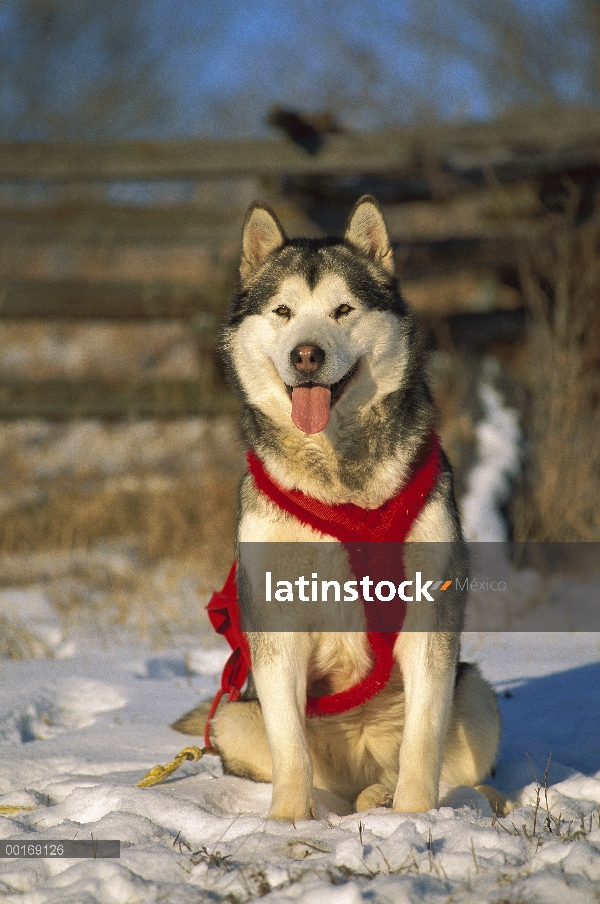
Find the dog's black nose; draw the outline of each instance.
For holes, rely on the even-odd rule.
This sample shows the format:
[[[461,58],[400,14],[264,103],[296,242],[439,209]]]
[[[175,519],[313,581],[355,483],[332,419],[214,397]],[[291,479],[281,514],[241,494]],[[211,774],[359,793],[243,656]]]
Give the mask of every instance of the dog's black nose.
[[[324,361],[325,353],[319,346],[308,344],[303,344],[296,347],[291,353],[291,361],[293,366],[298,370],[305,373],[314,373]]]

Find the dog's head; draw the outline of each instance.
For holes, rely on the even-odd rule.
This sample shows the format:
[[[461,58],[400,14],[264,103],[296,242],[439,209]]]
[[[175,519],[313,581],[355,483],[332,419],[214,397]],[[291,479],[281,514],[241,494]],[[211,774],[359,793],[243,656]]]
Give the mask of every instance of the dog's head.
[[[275,214],[264,204],[256,203],[249,208],[244,226],[241,266],[241,289],[233,304],[223,341],[227,369],[245,401],[279,426],[307,434],[319,434],[344,417],[344,412],[365,410],[400,387],[405,375],[408,357],[408,338],[414,326],[399,292],[388,234],[376,200],[366,195],[359,200],[351,214],[342,238],[288,240]]]

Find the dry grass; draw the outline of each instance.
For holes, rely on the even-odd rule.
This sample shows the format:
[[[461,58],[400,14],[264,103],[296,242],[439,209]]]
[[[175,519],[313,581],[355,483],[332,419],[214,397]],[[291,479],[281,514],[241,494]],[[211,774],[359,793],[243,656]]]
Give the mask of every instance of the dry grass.
[[[523,298],[529,316],[526,340],[498,354],[502,364],[500,387],[508,405],[519,409],[524,436],[523,473],[508,512],[513,538],[518,541],[600,541],[600,297],[600,215],[577,228],[568,213],[548,222],[523,248],[520,264]],[[433,393],[440,416],[440,434],[455,471],[457,496],[465,490],[465,478],[476,455],[475,426],[480,416],[477,389],[481,375],[478,358],[467,358],[453,347],[448,334],[437,334],[438,349],[430,358],[430,372]]]
[[[600,217],[575,229],[566,219],[556,224],[544,240],[532,247],[521,263],[524,298],[530,317],[527,366],[523,373],[528,399],[524,420],[527,444],[523,483],[514,501],[512,512],[515,538],[524,541],[596,541],[600,539],[600,355]]]
[[[66,550],[93,546],[102,540],[136,537],[141,552],[145,558],[202,556],[205,561],[216,563],[224,556],[233,553],[237,477],[206,469],[197,478],[187,475],[162,488],[154,476],[140,472],[111,486],[81,487],[77,480],[59,479],[35,501],[14,510],[0,524],[0,548],[5,552],[31,552],[46,549]]]
[[[27,629],[24,625],[17,623],[0,613],[0,659],[11,659],[16,660],[49,655],[50,651],[48,645],[33,632]]]
[[[202,556],[221,557],[232,554],[236,503],[236,489],[243,467],[243,452],[235,424],[228,417],[213,421],[197,418],[183,418],[179,421],[108,424],[82,421],[60,426],[28,421],[4,426],[0,446],[0,464],[4,477],[0,495],[0,549],[5,553],[32,552],[46,549],[65,550],[93,546],[103,540],[135,537],[141,554],[148,558]]]
[[[435,351],[430,356],[428,369],[431,388],[438,415],[438,427],[444,449],[453,467],[456,495],[460,498],[466,490],[466,475],[476,456],[476,421],[480,414],[480,407],[476,390],[479,371],[477,366],[465,366],[465,359],[454,349],[449,347]]]
[[[174,481],[170,490],[143,490],[144,478],[137,475],[138,489],[119,492],[109,488],[87,491],[82,487],[63,481],[40,501],[13,511],[0,522],[0,587],[41,590],[58,619],[63,639],[90,632],[109,643],[129,637],[144,638],[158,648],[167,643],[198,638],[206,632],[207,622],[203,609],[212,591],[221,586],[233,559],[237,475],[204,471],[198,479],[186,476]],[[24,658],[54,654],[35,629],[9,617],[0,616],[0,658]]]
[[[0,589],[22,587],[44,593],[66,638],[88,628],[109,642],[132,633],[158,645],[183,636],[198,637],[205,629],[203,609],[211,591],[222,585],[233,558],[238,483],[244,463],[235,423],[225,417],[213,422],[189,418],[170,423],[104,424],[90,422],[50,425],[39,422],[5,424],[0,441],[0,465],[4,478],[0,494]],[[30,630],[12,618],[0,616],[0,657],[20,658],[53,653],[39,640],[35,626]]]

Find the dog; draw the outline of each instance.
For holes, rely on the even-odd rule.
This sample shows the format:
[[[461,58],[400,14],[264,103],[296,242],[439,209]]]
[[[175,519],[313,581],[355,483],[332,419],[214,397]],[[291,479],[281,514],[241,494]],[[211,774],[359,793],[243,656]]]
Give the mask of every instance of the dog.
[[[258,201],[249,208],[243,229],[240,284],[221,337],[221,356],[228,378],[243,403],[242,430],[263,478],[284,494],[338,510],[384,511],[408,483],[434,431],[435,412],[426,377],[426,348],[415,320],[401,294],[385,223],[375,198],[363,196],[352,209],[342,238],[287,238],[274,211]],[[493,768],[501,734],[495,693],[475,666],[458,661],[466,592],[464,581],[417,603],[408,595],[403,629],[393,636],[390,672],[386,685],[350,710],[314,717],[306,715],[307,697],[342,693],[364,680],[373,668],[373,649],[361,599],[345,607],[338,631],[298,630],[291,620],[289,630],[270,630],[261,556],[257,564],[238,568],[239,608],[252,671],[243,699],[218,705],[211,731],[226,772],[273,785],[270,818],[294,822],[315,816],[313,787],[352,801],[356,811],[390,804],[398,812],[424,812],[438,805],[440,782],[480,787],[498,811],[504,811],[500,793],[480,784]],[[340,541],[282,506],[262,488],[255,469],[241,483],[237,536],[238,550],[245,544],[302,544],[302,571],[317,573],[319,544],[341,552],[331,567],[340,573],[349,567]],[[436,573],[468,575],[468,558],[455,501],[451,466],[440,449],[437,470],[403,544],[405,577],[417,576],[424,544],[436,550]],[[202,734],[208,710],[204,705],[181,717],[173,726],[187,734]]]

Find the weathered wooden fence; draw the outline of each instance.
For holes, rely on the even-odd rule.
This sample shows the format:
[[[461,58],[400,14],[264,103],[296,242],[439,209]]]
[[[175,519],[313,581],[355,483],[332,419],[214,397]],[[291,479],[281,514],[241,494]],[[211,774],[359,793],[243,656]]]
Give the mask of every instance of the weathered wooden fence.
[[[314,154],[288,140],[139,142],[104,145],[80,143],[0,144],[0,322],[17,321],[183,321],[194,334],[200,362],[198,380],[0,380],[0,417],[165,416],[218,413],[235,410],[235,403],[215,372],[213,352],[217,326],[232,288],[244,206],[254,193],[273,203],[290,235],[338,229],[360,193],[373,192],[383,205],[408,299],[436,335],[444,334],[453,344],[478,349],[500,342],[511,342],[523,332],[524,315],[519,303],[518,256],[524,242],[551,217],[568,207],[575,218],[585,218],[593,208],[600,179],[600,112],[584,110],[518,111],[493,123],[426,126],[377,135],[339,133],[327,136]],[[152,203],[152,184],[184,186],[168,203]],[[190,262],[197,256],[205,262],[199,277]],[[178,267],[169,266],[169,256],[179,256]]]

